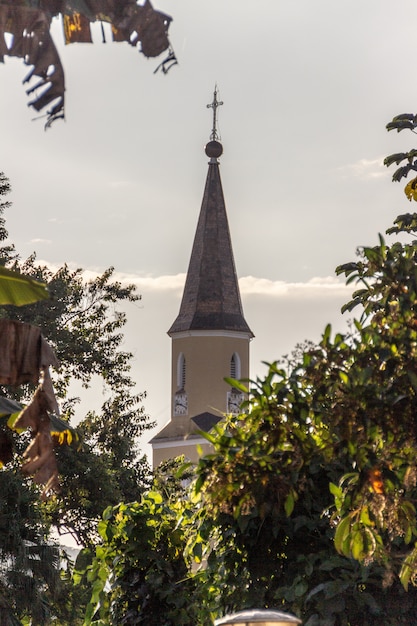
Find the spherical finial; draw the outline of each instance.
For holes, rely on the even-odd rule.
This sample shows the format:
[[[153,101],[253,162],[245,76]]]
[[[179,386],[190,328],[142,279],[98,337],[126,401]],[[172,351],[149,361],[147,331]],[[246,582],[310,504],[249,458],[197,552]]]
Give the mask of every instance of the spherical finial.
[[[208,157],[213,158],[218,158],[222,155],[223,151],[223,148],[221,143],[215,140],[211,140],[213,141],[208,142],[205,147],[205,152]]]

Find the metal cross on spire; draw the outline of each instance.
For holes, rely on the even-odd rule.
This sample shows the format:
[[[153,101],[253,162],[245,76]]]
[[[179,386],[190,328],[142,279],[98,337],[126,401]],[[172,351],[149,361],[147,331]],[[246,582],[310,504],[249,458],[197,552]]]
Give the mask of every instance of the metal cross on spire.
[[[222,105],[223,105],[223,102],[217,100],[217,84],[214,91],[213,100],[211,104],[206,104],[207,108],[212,108],[213,110],[213,124],[212,131],[210,137],[211,140],[218,140],[219,138],[217,131],[217,108]]]

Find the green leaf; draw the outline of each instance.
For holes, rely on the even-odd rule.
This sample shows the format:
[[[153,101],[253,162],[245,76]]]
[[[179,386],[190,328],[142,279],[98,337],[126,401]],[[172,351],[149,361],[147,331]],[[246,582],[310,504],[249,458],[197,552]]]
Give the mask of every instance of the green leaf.
[[[3,266],[0,266],[0,305],[8,305],[21,306],[29,304],[49,298],[49,294],[45,284],[34,280],[17,272],[7,269]]]
[[[245,385],[240,381],[229,377],[225,377],[224,380],[227,384],[244,393],[248,393],[248,389],[246,385]]]
[[[370,518],[368,506],[364,506],[361,510],[360,515],[360,522],[367,526],[372,526],[373,524]]]
[[[344,384],[348,384],[349,383],[349,379],[348,375],[344,372],[343,371],[339,371],[339,377]]]
[[[407,157],[407,153],[396,153],[386,157],[383,162],[387,167],[388,167],[394,163],[398,164]]]
[[[417,566],[417,544],[415,544],[414,548],[408,555],[405,559],[402,566],[400,571],[399,576],[401,583],[406,591],[408,590],[408,587],[411,580],[416,574]]]
[[[163,502],[163,498],[161,494],[159,492],[153,491],[149,491],[147,494],[147,498],[157,504],[161,504]]]
[[[294,495],[292,491],[290,491],[287,496],[285,500],[284,507],[287,517],[290,517],[293,511],[295,503],[295,500]]]
[[[304,596],[308,589],[308,585],[306,581],[300,581],[295,585],[294,590],[294,594],[295,598],[300,598]]]
[[[358,263],[353,262],[349,262],[351,263],[348,263],[337,266],[335,271],[337,275],[344,273],[347,275],[351,273],[351,272],[358,271],[359,267]]]
[[[331,324],[327,324],[324,331],[322,338],[322,341],[323,345],[328,345],[329,341],[330,341],[331,331],[332,329]]]
[[[361,529],[354,532],[351,541],[351,552],[353,557],[357,560],[362,560],[367,553],[365,547],[364,536]]]
[[[346,556],[350,556],[350,549],[347,545],[346,540],[348,539],[351,529],[351,519],[349,515],[340,521],[336,529],[334,540],[334,544],[336,549],[340,554],[344,554]]]
[[[329,486],[330,494],[331,492],[334,496],[341,497],[342,497],[343,493],[342,489],[337,485],[331,482],[330,481]]]

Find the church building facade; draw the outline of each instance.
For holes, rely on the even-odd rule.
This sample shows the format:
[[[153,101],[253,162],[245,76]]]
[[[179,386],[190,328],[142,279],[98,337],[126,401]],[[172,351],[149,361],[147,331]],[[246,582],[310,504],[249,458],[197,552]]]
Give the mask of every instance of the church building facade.
[[[213,130],[204,151],[209,158],[207,178],[179,313],[168,332],[172,342],[171,416],[169,421],[151,440],[154,467],[166,460],[182,455],[193,462],[198,459],[198,444],[205,454],[211,448],[200,432],[207,432],[227,413],[238,413],[244,395],[226,383],[225,378],[245,379],[249,377],[249,347],[253,334],[244,318],[219,168],[219,159],[223,151],[217,135],[216,120],[217,107],[221,105],[215,89],[213,103],[207,106],[213,109]]]

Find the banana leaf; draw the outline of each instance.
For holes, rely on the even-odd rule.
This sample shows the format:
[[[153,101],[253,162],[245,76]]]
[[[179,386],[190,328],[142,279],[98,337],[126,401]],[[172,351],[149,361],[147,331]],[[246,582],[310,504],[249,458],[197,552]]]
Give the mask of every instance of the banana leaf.
[[[79,441],[79,436],[76,430],[70,426],[67,422],[54,414],[50,414],[50,430],[52,438],[60,445],[65,444],[70,445],[71,443]],[[0,396],[0,425],[7,426],[11,429],[21,433],[23,431],[14,427],[17,418],[25,406],[15,401],[2,396]]]
[[[50,298],[45,284],[34,280],[15,271],[8,269],[0,265],[0,305],[8,305],[21,306]]]

